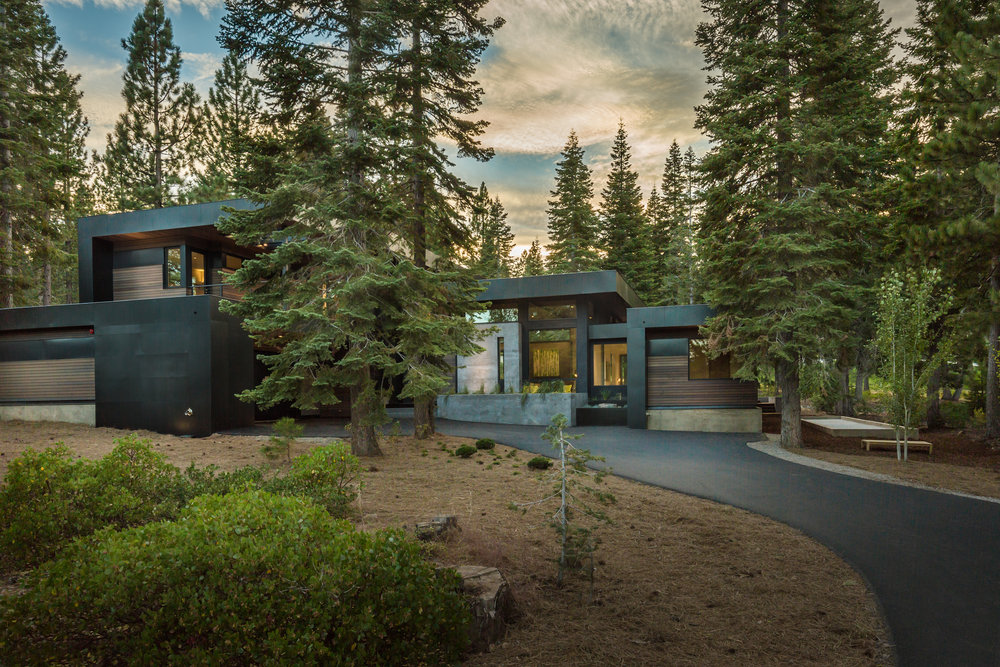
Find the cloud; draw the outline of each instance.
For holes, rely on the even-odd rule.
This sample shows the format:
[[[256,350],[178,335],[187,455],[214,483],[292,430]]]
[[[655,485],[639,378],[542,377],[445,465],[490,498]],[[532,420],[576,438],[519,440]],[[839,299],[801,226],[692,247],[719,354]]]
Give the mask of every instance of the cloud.
[[[478,75],[486,93],[482,116],[492,122],[484,141],[498,150],[551,155],[561,148],[571,127],[576,130],[585,146],[611,139],[620,117],[632,130],[663,140],[694,140],[698,135],[693,129],[693,106],[699,102],[704,90],[700,51],[691,42],[695,27],[702,16],[697,2],[685,0],[494,0],[485,13],[508,17],[508,22],[498,33]]]
[[[208,18],[213,10],[223,6],[225,0],[165,0],[164,4],[168,11],[177,12],[185,5],[189,6],[195,9],[204,17]],[[120,10],[133,9],[145,5],[144,0],[92,0],[95,6],[103,8]],[[85,0],[50,0],[51,2],[78,7],[83,7]]]
[[[183,66],[184,71],[183,80],[194,84],[201,93],[206,94],[209,87],[213,86],[215,71],[221,67],[221,56],[217,53],[200,53],[182,52]]]

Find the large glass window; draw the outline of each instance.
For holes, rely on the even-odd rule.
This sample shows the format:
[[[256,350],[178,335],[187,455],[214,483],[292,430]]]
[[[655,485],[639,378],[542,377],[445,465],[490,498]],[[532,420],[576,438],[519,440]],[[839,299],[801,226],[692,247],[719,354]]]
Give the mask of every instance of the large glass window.
[[[532,382],[547,382],[555,380],[562,380],[564,384],[575,386],[576,370],[576,328],[556,329],[529,330],[530,378]]]
[[[202,294],[206,293],[204,286],[206,285],[206,259],[204,253],[192,251],[190,255],[192,294]]]
[[[731,364],[731,358],[728,353],[720,355],[714,358],[709,357],[707,349],[707,341],[703,339],[689,339],[689,379],[693,380],[700,379],[731,379],[737,368],[735,364]]]
[[[529,303],[528,316],[530,320],[544,320],[576,318],[576,305],[572,302],[559,302],[546,304],[536,303]]]
[[[182,287],[181,261],[181,247],[168,247],[164,249],[164,287]]]
[[[501,394],[505,391],[504,377],[505,379],[505,364],[504,341],[504,337],[497,337],[497,370],[498,372],[497,385]]]
[[[593,385],[598,386],[621,386],[627,384],[627,344],[623,342],[617,343],[593,343],[593,362],[594,376]]]

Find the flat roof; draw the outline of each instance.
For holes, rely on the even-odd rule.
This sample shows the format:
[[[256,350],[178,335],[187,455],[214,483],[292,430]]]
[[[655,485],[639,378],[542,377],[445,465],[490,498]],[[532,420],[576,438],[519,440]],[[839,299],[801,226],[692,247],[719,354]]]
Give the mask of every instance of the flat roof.
[[[83,217],[78,220],[78,233],[81,238],[95,238],[201,227],[213,227],[224,214],[223,208],[248,209],[255,207],[253,203],[245,199],[232,199],[223,201],[143,210]]]
[[[628,307],[641,307],[645,305],[635,292],[615,270],[583,272],[485,280],[481,281],[487,287],[478,297],[478,301],[503,302],[524,299],[555,299],[579,296],[616,295],[622,299]]]

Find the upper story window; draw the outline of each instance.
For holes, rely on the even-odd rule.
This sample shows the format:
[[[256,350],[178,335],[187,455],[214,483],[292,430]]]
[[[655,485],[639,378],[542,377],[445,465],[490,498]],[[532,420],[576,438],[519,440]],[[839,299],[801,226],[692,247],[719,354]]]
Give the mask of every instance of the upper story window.
[[[547,320],[575,318],[577,314],[575,302],[567,302],[545,303],[529,303],[528,312],[528,316],[530,320]]]
[[[243,258],[226,253],[223,258],[223,268],[230,271],[235,271],[240,269],[244,260]]]
[[[168,247],[164,249],[164,287],[182,287],[181,247]],[[153,278],[155,281],[155,273]]]
[[[689,380],[706,379],[731,379],[740,366],[734,361],[729,353],[722,354],[714,358],[709,357],[706,339],[689,339]]]
[[[191,282],[194,294],[202,294],[206,293],[204,287],[207,282],[206,257],[204,253],[196,251],[190,252],[191,276]]]

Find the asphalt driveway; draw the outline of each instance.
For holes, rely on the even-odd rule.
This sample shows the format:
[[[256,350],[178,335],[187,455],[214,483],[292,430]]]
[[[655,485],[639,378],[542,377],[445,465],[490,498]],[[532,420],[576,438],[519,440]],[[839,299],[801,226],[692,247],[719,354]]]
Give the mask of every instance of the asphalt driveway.
[[[585,434],[576,444],[606,458],[618,475],[746,509],[793,526],[832,549],[865,577],[880,600],[895,642],[900,665],[927,665],[1000,666],[1000,504],[858,478],[791,463],[749,448],[744,444],[760,434],[708,434],[632,430],[622,427],[577,427],[570,431]],[[543,428],[440,421],[437,430],[455,436],[484,437],[541,454],[552,454],[549,444],[539,438]]]
[[[894,640],[900,665],[948,665],[1000,667],[1000,504],[838,474],[778,459],[747,447],[746,442],[761,438],[759,434],[708,434],[633,430],[622,427],[578,427],[570,430],[585,435],[576,444],[606,458],[616,474],[654,485],[743,508],[793,526],[832,549],[865,577],[880,601]],[[441,433],[477,438],[490,437],[501,443],[541,454],[553,454],[549,444],[539,438],[544,428],[438,420],[437,427]],[[307,422],[306,435],[344,435],[342,427]]]

